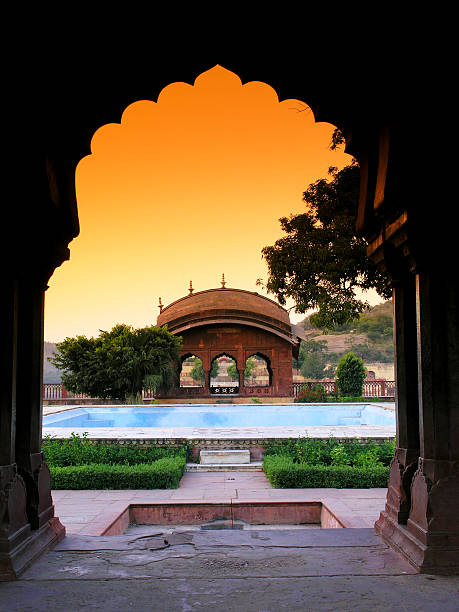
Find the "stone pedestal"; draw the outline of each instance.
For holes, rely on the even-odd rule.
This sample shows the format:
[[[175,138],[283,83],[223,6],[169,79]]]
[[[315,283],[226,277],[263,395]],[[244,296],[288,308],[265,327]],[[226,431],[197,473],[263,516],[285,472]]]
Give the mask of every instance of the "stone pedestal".
[[[451,462],[429,466],[437,473],[435,482],[427,476],[424,461],[420,459],[418,468],[413,477],[411,489],[412,506],[406,526],[398,523],[389,503],[389,492],[385,511],[381,513],[380,518],[375,525],[376,532],[392,547],[402,554],[417,570],[423,573],[446,574],[459,574],[459,476],[457,463]],[[444,476],[438,477],[442,471]]]
[[[239,450],[232,450],[225,449],[221,450],[200,450],[200,464],[250,464],[250,451],[245,449]]]

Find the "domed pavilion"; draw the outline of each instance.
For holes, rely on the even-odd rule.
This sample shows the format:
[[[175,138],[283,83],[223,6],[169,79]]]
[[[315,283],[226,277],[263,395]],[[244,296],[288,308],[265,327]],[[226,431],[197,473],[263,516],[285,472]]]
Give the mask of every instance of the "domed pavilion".
[[[181,353],[181,365],[199,363],[201,381],[190,385],[182,384],[170,391],[169,396],[188,397],[209,397],[215,395],[287,397],[292,396],[292,356],[298,357],[300,339],[295,333],[287,311],[272,300],[257,293],[241,289],[227,288],[223,277],[221,288],[210,289],[194,293],[191,283],[188,295],[177,300],[166,306],[160,305],[160,313],[157,319],[157,326],[167,325],[170,332],[183,338]],[[216,374],[212,365],[216,359],[227,369],[229,361],[236,367],[237,379],[226,376],[229,370]],[[257,377],[256,373],[262,363],[267,375]],[[246,369],[249,361],[251,368]]]

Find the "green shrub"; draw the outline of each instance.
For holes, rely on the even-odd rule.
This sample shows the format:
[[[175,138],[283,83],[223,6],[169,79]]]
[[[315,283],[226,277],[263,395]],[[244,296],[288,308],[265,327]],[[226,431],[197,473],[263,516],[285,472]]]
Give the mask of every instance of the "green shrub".
[[[344,355],[340,360],[336,372],[336,385],[340,396],[362,396],[363,383],[364,383],[366,376],[366,371],[362,359],[358,358],[351,352]]]
[[[362,452],[356,455],[354,461],[354,465],[361,467],[372,467],[382,465],[381,461],[379,459],[379,454],[377,449],[373,447],[374,448],[369,448]]]
[[[330,454],[332,465],[350,465],[351,461],[349,457],[343,444],[339,444],[330,450]]]
[[[326,401],[326,396],[324,386],[319,384],[315,384],[310,389],[306,386],[301,390],[297,396],[294,401],[297,403],[321,403]]]
[[[359,467],[344,465],[312,465],[305,463],[294,463],[292,458],[283,456],[266,456],[264,460],[264,470],[272,486],[278,488],[362,488],[387,487],[389,475],[389,468],[385,466]]]
[[[311,465],[345,465],[344,461],[348,460],[348,465],[367,466],[372,465],[376,466],[380,465],[389,466],[394,455],[395,445],[395,440],[379,443],[371,442],[360,442],[355,439],[344,440],[340,441],[334,438],[320,439],[299,437],[280,440],[274,440],[264,443],[265,449],[265,457],[272,455],[278,455],[289,457],[296,463],[307,463]]]
[[[67,439],[53,439],[49,437],[45,437],[42,444],[42,449],[49,466],[74,466],[90,464],[127,465],[147,464],[166,457],[188,457],[191,448],[186,444],[175,447],[168,446],[162,447],[135,444],[131,442],[110,444],[102,442],[93,442],[88,439],[86,433],[81,437],[77,434],[72,433],[71,437]]]
[[[119,465],[97,464],[69,466],[50,466],[52,489],[165,489],[178,487],[186,465],[186,459],[182,457],[167,457],[149,464],[127,465]]]
[[[366,404],[370,403],[393,402],[395,401],[395,398],[387,397],[380,398],[380,397],[349,396],[339,396],[335,394],[327,394],[324,401],[328,403],[366,403]]]

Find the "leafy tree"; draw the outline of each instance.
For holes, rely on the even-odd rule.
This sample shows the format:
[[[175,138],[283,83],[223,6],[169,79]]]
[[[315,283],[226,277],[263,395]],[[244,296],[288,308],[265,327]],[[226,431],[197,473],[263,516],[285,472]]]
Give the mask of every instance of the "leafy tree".
[[[125,401],[137,395],[147,388],[156,391],[160,388],[169,389],[175,380],[176,374],[175,364],[178,360],[182,339],[168,332],[167,326],[161,327],[149,326],[139,329],[123,324],[118,324],[110,331],[101,331],[97,338],[82,336],[67,338],[56,345],[57,351],[50,360],[54,365],[63,371],[62,382],[67,389],[76,393],[84,393],[95,397],[117,399]]]
[[[324,340],[307,340],[301,342],[300,347],[299,355],[294,366],[298,367],[303,376],[310,379],[319,380],[333,375],[334,366],[337,362],[337,358],[336,353],[327,353],[327,342]]]
[[[204,382],[205,377],[205,373],[202,364],[202,360],[197,357],[193,357],[194,365],[189,375],[195,380],[199,381]],[[211,378],[216,378],[218,375],[219,366],[218,359],[214,359],[212,363],[211,368],[210,374]]]
[[[329,169],[330,180],[321,179],[310,185],[303,195],[303,199],[307,206],[306,213],[280,218],[280,225],[287,235],[277,240],[273,246],[266,246],[261,250],[268,266],[268,278],[266,289],[275,295],[280,303],[285,305],[287,298],[293,298],[296,312],[303,313],[313,308],[318,311],[310,317],[311,324],[323,329],[333,329],[338,325],[357,319],[362,312],[368,308],[368,304],[356,297],[355,289],[367,290],[373,288],[383,297],[388,299],[390,295],[387,279],[366,255],[366,240],[356,234],[355,225],[359,197],[360,173],[358,165],[352,164],[339,171],[333,167]]]
[[[231,377],[233,380],[237,380],[239,378],[239,374],[237,369],[236,362],[233,360],[231,364],[227,369],[227,375]]]
[[[215,358],[212,362],[211,366],[210,377],[214,379],[217,378],[219,371],[219,358]]]
[[[193,359],[192,357],[193,362],[194,362],[192,370],[190,371],[190,375],[192,379],[197,381],[204,382],[205,376],[205,375],[202,364],[202,360],[198,357],[194,357]]]
[[[253,371],[256,365],[256,360],[251,357],[247,359],[246,364],[244,371],[244,378],[249,378],[253,375]]]
[[[373,346],[369,346],[365,344],[351,344],[350,349],[355,355],[355,356],[360,358],[366,362],[372,362],[391,363],[394,361],[393,350],[393,344],[390,345],[387,350],[381,350]]]
[[[246,364],[244,371],[244,377],[247,378],[251,376],[255,365],[255,360],[252,358],[248,358]],[[227,370],[227,374],[233,379],[238,379],[239,375],[235,361],[233,361]]]
[[[362,359],[358,358],[351,352],[344,355],[340,360],[336,372],[336,382],[339,395],[344,396],[349,396],[358,397],[362,396],[363,383],[366,377],[366,371]]]

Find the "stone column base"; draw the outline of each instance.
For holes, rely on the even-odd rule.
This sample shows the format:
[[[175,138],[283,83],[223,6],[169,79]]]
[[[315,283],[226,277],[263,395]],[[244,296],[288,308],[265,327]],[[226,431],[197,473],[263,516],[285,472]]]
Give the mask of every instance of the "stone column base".
[[[459,574],[459,547],[454,545],[428,545],[424,544],[410,532],[407,526],[399,524],[393,520],[386,511],[382,511],[378,520],[375,524],[375,531],[383,540],[387,544],[406,559],[418,572],[423,573],[451,575]]]
[[[35,561],[40,556],[61,540],[65,535],[65,528],[56,516],[50,519],[38,529],[31,531],[29,526],[22,528],[27,530],[30,534],[25,539],[21,538],[17,538],[15,533],[10,540],[11,544],[11,549],[4,552],[0,552],[0,581],[9,581],[17,579],[21,573]],[[20,543],[15,545],[15,541],[19,539]]]

